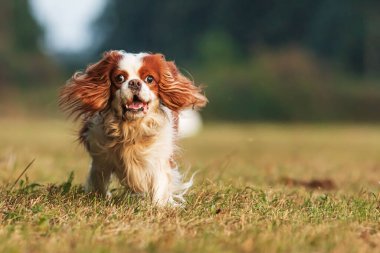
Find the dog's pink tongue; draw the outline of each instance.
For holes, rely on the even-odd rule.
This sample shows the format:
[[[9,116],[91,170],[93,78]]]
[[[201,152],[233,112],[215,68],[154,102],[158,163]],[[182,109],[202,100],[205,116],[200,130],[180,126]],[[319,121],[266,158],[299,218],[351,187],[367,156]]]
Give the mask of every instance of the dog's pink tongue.
[[[140,102],[133,102],[133,103],[128,106],[128,107],[132,109],[136,109],[136,110],[141,108],[144,107],[144,103]]]

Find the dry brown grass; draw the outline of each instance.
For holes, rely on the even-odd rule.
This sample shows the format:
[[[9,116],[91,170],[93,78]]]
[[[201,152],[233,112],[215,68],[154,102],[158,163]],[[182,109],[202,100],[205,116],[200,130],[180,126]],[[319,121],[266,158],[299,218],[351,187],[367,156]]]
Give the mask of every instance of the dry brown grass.
[[[380,130],[375,126],[318,125],[226,124],[208,124],[199,136],[182,141],[182,170],[198,171],[195,185],[187,196],[188,204],[184,209],[157,209],[141,198],[124,192],[115,185],[114,198],[106,200],[84,194],[79,184],[83,182],[87,171],[89,159],[84,151],[75,141],[74,124],[58,120],[1,119],[0,124],[0,251],[5,252],[234,252],[373,252],[379,250],[380,245],[379,218]],[[327,179],[334,183],[336,188],[332,190],[308,188],[295,184],[284,184],[284,178],[305,182],[312,180]],[[35,162],[11,191],[11,186],[29,162],[35,158]],[[75,173],[74,181],[69,177],[71,170]]]

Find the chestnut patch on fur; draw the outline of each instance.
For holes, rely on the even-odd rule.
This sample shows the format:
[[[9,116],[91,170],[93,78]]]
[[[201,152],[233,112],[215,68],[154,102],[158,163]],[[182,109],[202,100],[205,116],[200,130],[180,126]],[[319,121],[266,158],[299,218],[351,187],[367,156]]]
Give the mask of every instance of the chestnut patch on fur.
[[[200,87],[195,86],[193,82],[179,72],[174,62],[166,61],[162,54],[155,54],[144,57],[144,63],[139,72],[141,77],[148,74],[152,75],[157,83],[157,85],[150,87],[161,100],[163,104],[173,111],[179,111],[186,108],[194,108],[198,109],[205,106],[208,101]]]
[[[97,112],[105,109],[109,102],[111,95],[111,87],[110,72],[116,67],[119,60],[121,59],[122,55],[116,51],[104,52],[103,59],[96,63],[88,66],[84,72],[76,72],[63,88],[60,93],[59,105],[64,111],[68,111],[69,113],[77,118],[81,116],[90,116]]]

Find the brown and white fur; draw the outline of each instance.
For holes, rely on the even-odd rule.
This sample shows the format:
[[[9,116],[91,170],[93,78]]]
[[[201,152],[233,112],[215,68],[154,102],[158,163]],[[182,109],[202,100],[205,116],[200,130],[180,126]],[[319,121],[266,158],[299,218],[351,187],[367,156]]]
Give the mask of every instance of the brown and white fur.
[[[86,185],[86,190],[106,195],[111,175],[116,175],[122,185],[137,193],[147,193],[152,199],[154,203],[161,205],[171,204],[176,205],[184,201],[183,195],[192,184],[192,180],[184,183],[174,160],[175,146],[178,124],[178,116],[181,110],[188,108],[200,108],[206,105],[207,101],[200,88],[195,86],[192,81],[182,75],[175,66],[174,62],[166,61],[163,55],[143,53],[134,54],[113,50],[105,53],[100,61],[87,67],[84,72],[76,72],[63,88],[60,95],[60,104],[63,109],[71,113],[77,119],[82,118],[82,125],[79,135],[79,139],[85,146],[92,158],[92,162]]]

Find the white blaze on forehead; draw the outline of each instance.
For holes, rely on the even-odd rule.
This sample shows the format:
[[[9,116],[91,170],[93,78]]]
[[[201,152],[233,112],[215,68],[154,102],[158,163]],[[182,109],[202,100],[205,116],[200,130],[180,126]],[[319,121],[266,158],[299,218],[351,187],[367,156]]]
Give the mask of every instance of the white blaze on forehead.
[[[141,53],[135,54],[131,53],[127,53],[123,51],[118,51],[123,55],[118,65],[119,69],[128,72],[128,79],[124,81],[121,87],[121,97],[125,99],[130,100],[133,98],[134,94],[129,87],[129,81],[135,79],[141,80],[141,88],[138,95],[141,100],[148,102],[152,100],[156,97],[155,95],[148,86],[141,78],[138,73],[143,64],[144,57],[148,56],[148,53]]]
[[[128,80],[136,79],[140,79],[138,72],[141,67],[143,63],[143,58],[149,54],[145,53],[139,53],[137,54],[127,53],[123,51],[119,51],[121,52],[123,56],[121,60],[119,62],[119,69],[126,71],[128,74]]]

